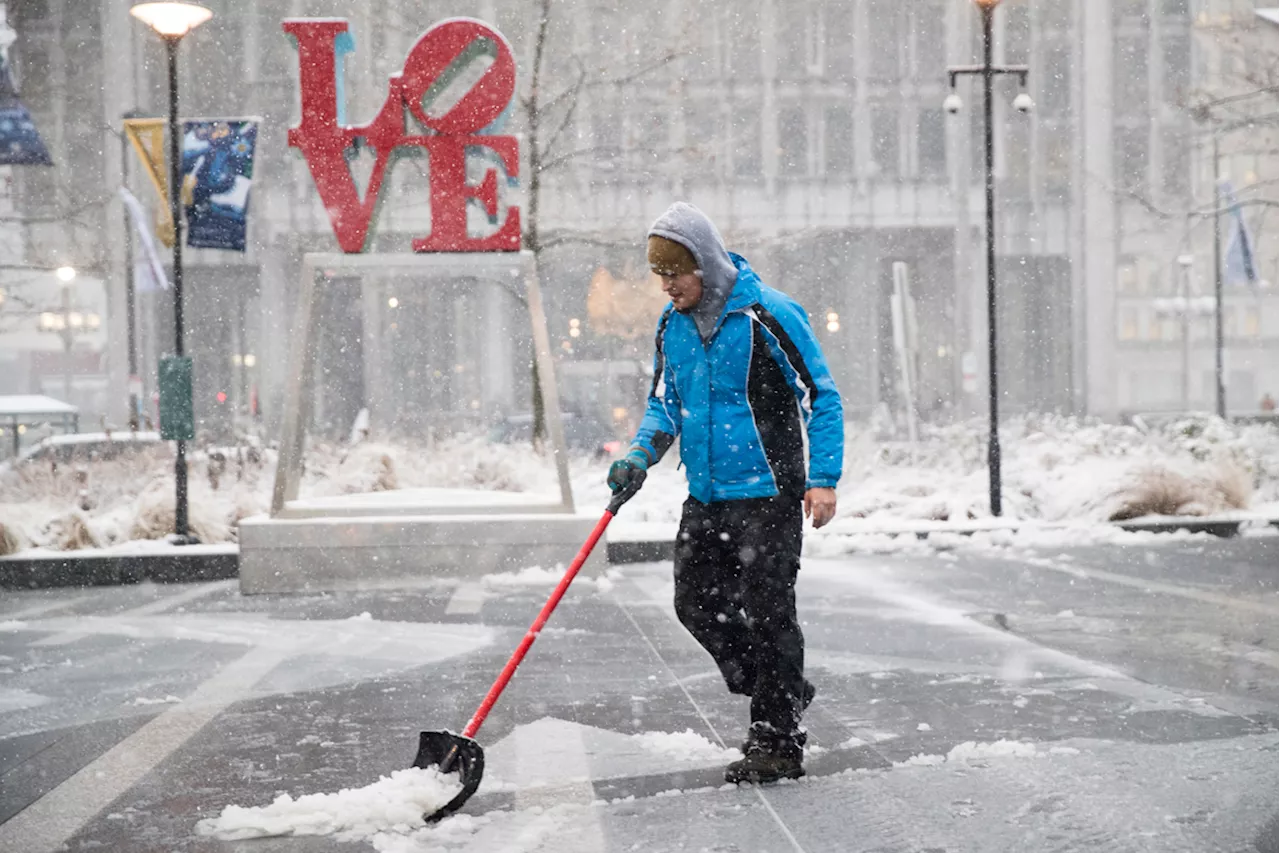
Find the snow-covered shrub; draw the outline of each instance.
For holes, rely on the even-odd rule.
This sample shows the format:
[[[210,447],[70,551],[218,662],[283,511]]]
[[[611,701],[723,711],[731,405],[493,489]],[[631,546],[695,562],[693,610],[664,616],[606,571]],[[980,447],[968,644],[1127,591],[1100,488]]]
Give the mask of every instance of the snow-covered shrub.
[[[175,530],[175,503],[173,482],[162,478],[153,482],[149,488],[136,499],[127,538],[131,540],[148,540],[163,539]],[[212,490],[191,488],[188,502],[188,523],[190,531],[203,543],[221,543],[235,540],[225,510],[225,498],[216,499]]]
[[[25,539],[15,525],[11,524],[0,523],[0,556],[7,556],[16,553],[26,547]]]
[[[1182,516],[1200,516],[1246,508],[1253,491],[1248,473],[1233,463],[1221,462],[1217,464],[1200,464],[1192,471],[1184,472],[1168,466],[1144,466],[1133,470],[1112,497],[1115,506],[1107,518],[1113,521],[1127,520],[1150,515]]]
[[[46,537],[50,546],[58,550],[69,551],[96,548],[101,544],[87,517],[81,511],[72,511],[49,520],[46,530]]]

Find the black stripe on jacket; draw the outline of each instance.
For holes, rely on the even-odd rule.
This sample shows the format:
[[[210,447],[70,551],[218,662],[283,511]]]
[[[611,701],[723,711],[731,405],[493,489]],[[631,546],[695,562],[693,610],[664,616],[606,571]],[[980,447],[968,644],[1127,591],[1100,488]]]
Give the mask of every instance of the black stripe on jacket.
[[[803,496],[806,479],[803,426],[794,392],[781,367],[773,356],[764,329],[753,323],[751,360],[747,380],[747,398],[762,447],[780,494],[798,499]]]
[[[818,393],[818,389],[807,366],[798,349],[777,318],[768,311],[761,305],[757,303],[753,308],[758,318],[773,334],[777,339],[785,355],[808,392],[808,407],[811,413],[814,407]]]

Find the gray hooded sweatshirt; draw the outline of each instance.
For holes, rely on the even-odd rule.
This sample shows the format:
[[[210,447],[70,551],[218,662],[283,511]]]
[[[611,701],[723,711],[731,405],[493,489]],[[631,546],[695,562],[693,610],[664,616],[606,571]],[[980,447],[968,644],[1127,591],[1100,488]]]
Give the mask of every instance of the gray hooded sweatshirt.
[[[687,313],[694,320],[704,343],[714,331],[736,282],[738,270],[730,256],[716,227],[706,215],[693,205],[686,202],[675,202],[654,222],[649,231],[649,236],[658,236],[680,243],[692,253],[701,273],[703,287],[702,300]]]

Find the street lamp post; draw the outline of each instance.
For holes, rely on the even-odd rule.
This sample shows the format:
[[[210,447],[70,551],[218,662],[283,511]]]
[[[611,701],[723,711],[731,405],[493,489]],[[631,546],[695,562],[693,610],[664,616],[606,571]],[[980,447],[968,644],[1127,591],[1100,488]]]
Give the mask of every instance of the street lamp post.
[[[1226,419],[1226,400],[1224,376],[1223,274],[1222,267],[1220,209],[1222,194],[1222,179],[1219,171],[1220,167],[1219,140],[1216,133],[1212,138],[1212,150],[1213,162],[1212,171],[1214,184],[1213,239],[1214,283],[1215,313],[1214,318],[1215,338],[1215,405],[1217,417]]]
[[[164,40],[167,57],[169,118],[169,183],[171,216],[174,227],[173,262],[173,286],[175,337],[175,357],[184,357],[183,289],[181,194],[181,134],[178,109],[177,49],[182,38],[193,29],[211,18],[213,13],[203,6],[184,2],[147,2],[132,6],[130,13],[153,29]],[[178,542],[189,542],[187,487],[187,471],[184,438],[176,439],[175,471],[175,533]]]
[[[993,81],[996,76],[1004,74],[1018,75],[1021,85],[1025,88],[1028,69],[1025,65],[998,66],[993,64],[993,24],[995,8],[1001,0],[974,0],[980,11],[983,31],[983,60],[981,65],[952,66],[948,68],[951,92],[943,104],[948,113],[957,113],[963,104],[955,90],[957,78],[962,75],[981,75],[983,84],[984,144],[986,227],[986,250],[988,346],[989,433],[988,452],[990,509],[993,516],[1000,516],[1002,512],[1001,487],[1001,450],[998,430],[999,420],[995,243],[995,198],[993,124]],[[1028,112],[1034,106],[1030,96],[1024,90],[1015,98],[1014,105],[1020,112]]]

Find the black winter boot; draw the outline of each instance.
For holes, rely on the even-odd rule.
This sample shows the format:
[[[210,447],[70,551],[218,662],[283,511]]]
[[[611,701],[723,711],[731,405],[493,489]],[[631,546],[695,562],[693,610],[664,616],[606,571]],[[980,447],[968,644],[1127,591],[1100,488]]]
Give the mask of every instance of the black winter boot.
[[[744,758],[729,764],[725,772],[726,781],[733,784],[748,782],[760,784],[769,783],[784,779],[795,779],[805,775],[802,763],[803,752],[802,735],[782,735],[766,723],[753,723],[744,746]]]
[[[815,698],[816,689],[812,683],[806,680],[800,700],[799,712],[797,718],[801,717]],[[748,752],[748,748],[753,741],[755,728],[749,729],[747,738],[739,748],[744,755]],[[799,729],[798,742],[803,749],[806,739],[803,729]]]

